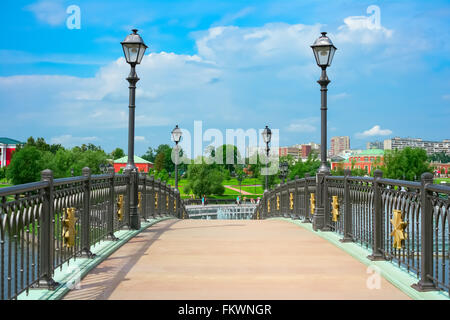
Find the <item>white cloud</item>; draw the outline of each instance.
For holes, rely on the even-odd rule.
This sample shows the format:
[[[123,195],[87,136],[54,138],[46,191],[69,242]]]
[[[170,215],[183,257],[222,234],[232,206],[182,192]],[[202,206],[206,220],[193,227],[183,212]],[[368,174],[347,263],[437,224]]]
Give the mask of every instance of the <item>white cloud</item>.
[[[61,25],[65,20],[67,16],[65,10],[63,6],[62,1],[56,0],[42,0],[27,6],[24,8],[29,11],[33,12],[37,19],[42,22],[54,26]]]
[[[55,137],[52,137],[50,141],[53,144],[60,144],[66,147],[72,147],[78,145],[92,143],[99,141],[99,138],[94,136],[88,137],[75,137],[71,135],[67,134],[68,135],[63,135]]]
[[[135,141],[138,142],[147,142],[146,138],[143,136],[135,136]]]
[[[318,118],[314,117],[310,117],[312,118],[298,119],[297,119],[291,122],[286,130],[290,132],[304,133],[308,133],[315,132],[317,128],[316,125],[318,121]]]
[[[376,136],[384,136],[392,134],[392,131],[388,129],[381,129],[379,125],[376,125],[370,129],[365,131],[362,133],[356,133],[356,137],[361,138],[366,138]]]
[[[381,23],[381,9],[377,6],[369,6],[367,9],[368,16],[350,16],[344,19],[344,25],[339,26],[336,36],[336,42],[342,43],[349,42],[353,43],[372,44],[382,42],[392,37],[393,31],[382,26]]]

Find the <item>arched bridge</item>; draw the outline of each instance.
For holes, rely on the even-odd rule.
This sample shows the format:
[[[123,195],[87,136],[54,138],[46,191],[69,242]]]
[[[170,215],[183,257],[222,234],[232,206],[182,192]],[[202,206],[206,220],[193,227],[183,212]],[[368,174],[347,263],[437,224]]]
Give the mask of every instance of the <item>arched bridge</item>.
[[[375,177],[327,176],[323,180],[310,177],[289,181],[265,193],[259,205],[186,205],[177,190],[149,176],[140,176],[138,187],[138,213],[142,226],[136,230],[130,229],[130,176],[109,174],[92,175],[86,167],[83,176],[54,180],[51,171],[45,169],[39,182],[0,189],[0,263],[1,299],[216,299],[369,299],[448,298],[449,284],[449,187],[433,185],[429,175],[425,174],[420,183],[385,179],[378,172]],[[211,217],[207,219],[194,219],[199,216]]]

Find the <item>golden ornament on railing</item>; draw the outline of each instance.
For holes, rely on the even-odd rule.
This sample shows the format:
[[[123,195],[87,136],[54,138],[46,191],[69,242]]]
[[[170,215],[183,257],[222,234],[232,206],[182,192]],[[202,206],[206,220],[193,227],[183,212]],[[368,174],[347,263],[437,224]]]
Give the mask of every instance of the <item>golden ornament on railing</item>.
[[[124,197],[123,195],[119,195],[118,197],[117,204],[117,216],[119,221],[122,221],[123,219],[123,207]]]
[[[141,199],[142,195],[141,192],[138,192],[138,209],[140,213],[141,211]]]
[[[155,195],[155,209],[158,209],[158,192],[156,192]]]
[[[271,210],[270,205],[270,199],[268,199],[267,202],[267,210],[269,214],[270,212],[270,208]]]
[[[310,195],[310,212],[313,216],[315,209],[315,195],[316,194],[312,193]]]
[[[338,196],[332,196],[332,220],[333,222],[337,222],[339,218],[339,207]]]
[[[290,210],[293,210],[294,208],[294,197],[293,193],[290,193]]]
[[[402,249],[403,247],[403,241],[408,238],[407,237],[407,233],[404,231],[407,226],[407,222],[402,221],[402,211],[400,210],[393,210],[393,219],[390,220],[393,227],[394,228],[390,235],[394,237],[393,246],[394,248],[398,249]]]
[[[174,199],[174,211],[176,211],[177,207],[177,201],[178,200]]]
[[[276,197],[276,207],[278,211],[280,208],[280,199],[278,194]]]
[[[62,235],[63,237],[64,245],[69,248],[75,245],[75,240],[76,230],[75,225],[76,221],[75,214],[75,208],[66,208],[65,212],[65,216],[63,222],[63,231]]]
[[[170,196],[166,195],[166,210],[170,209],[169,208],[169,197]]]
[[[257,217],[256,217],[258,221],[259,219],[259,210],[257,210]]]

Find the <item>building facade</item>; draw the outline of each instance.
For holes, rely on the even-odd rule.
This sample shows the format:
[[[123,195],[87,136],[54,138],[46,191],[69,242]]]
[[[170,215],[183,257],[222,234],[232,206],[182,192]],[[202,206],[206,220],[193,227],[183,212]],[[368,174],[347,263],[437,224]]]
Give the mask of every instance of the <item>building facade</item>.
[[[338,155],[343,151],[349,149],[350,149],[350,140],[349,136],[336,136],[331,138],[330,150],[329,155],[332,156]]]
[[[367,142],[366,147],[366,149],[379,149],[383,150],[384,148],[384,142],[382,141],[374,141],[372,142]]]
[[[295,159],[299,159],[299,156],[300,152],[299,148],[295,146],[290,146],[292,147],[279,147],[279,155],[280,157],[290,155]]]
[[[153,163],[139,157],[135,155],[134,158],[134,162],[136,167],[138,168],[139,172],[143,172],[148,173],[150,169],[154,167]],[[125,157],[119,158],[121,159],[114,160],[114,170],[117,174],[122,168],[125,168],[127,164],[128,158],[126,155]]]
[[[383,165],[384,161],[384,150],[378,149],[372,149],[368,150],[364,150],[358,153],[351,154],[345,161],[331,161],[331,170],[337,170],[338,168],[345,169],[361,169],[366,170],[368,174],[369,174],[379,166]]]
[[[9,165],[12,157],[12,153],[16,150],[17,146],[22,145],[24,145],[24,143],[13,139],[4,137],[0,137],[0,168],[5,167]]]
[[[395,137],[395,138],[384,140],[384,150],[392,150],[396,149],[398,150],[402,150],[407,147],[424,149],[427,153],[429,155],[437,153],[443,152],[450,155],[450,138],[442,141],[425,141],[419,138],[418,139],[410,138],[405,138]]]

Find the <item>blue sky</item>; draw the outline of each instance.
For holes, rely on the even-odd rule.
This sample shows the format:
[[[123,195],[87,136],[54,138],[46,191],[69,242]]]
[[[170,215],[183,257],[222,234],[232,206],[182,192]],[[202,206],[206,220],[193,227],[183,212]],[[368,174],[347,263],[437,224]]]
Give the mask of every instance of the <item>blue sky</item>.
[[[136,155],[142,155],[148,147],[170,142],[170,132],[176,124],[192,132],[194,120],[203,120],[203,129],[215,128],[220,130],[262,128],[266,125],[280,129],[280,146],[312,141],[320,142],[320,90],[316,82],[321,72],[315,63],[310,46],[322,31],[327,31],[338,50],[329,69],[328,136],[349,135],[352,148],[364,148],[367,141],[382,140],[396,136],[439,140],[450,139],[450,3],[446,1],[280,1],[106,1],[44,0],[34,1],[2,1],[1,20],[2,43],[0,49],[0,104],[2,119],[0,135],[20,140],[40,136],[53,143],[61,143],[67,147],[91,142],[109,151],[118,146],[127,151],[128,93],[126,78],[130,69],[124,61],[120,43],[134,26],[138,29],[149,48],[137,72],[139,77],[136,106]],[[66,8],[71,5],[79,6],[81,13],[81,29],[68,29]]]

